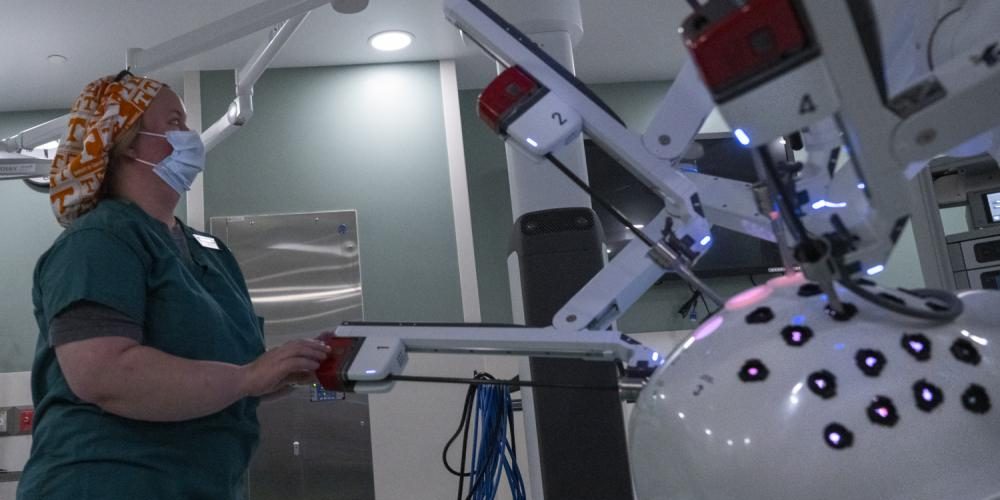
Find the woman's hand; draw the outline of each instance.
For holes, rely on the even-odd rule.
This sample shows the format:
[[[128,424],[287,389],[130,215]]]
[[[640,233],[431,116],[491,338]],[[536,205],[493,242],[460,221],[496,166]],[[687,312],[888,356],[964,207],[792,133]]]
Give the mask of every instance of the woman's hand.
[[[261,397],[282,389],[291,383],[305,383],[313,380],[313,373],[328,356],[330,348],[320,341],[309,339],[299,339],[269,350],[252,362],[241,367],[243,374],[243,393],[249,396]]]

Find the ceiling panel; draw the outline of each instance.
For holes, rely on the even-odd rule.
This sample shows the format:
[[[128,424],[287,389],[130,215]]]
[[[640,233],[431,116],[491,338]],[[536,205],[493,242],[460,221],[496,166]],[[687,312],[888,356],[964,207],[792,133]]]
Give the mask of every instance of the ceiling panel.
[[[60,0],[1,0],[5,15],[0,17],[0,42],[6,49],[0,63],[0,111],[67,108],[85,84],[101,75],[115,73],[124,67],[127,47],[150,47],[255,4],[261,0],[155,0],[91,0],[71,2]],[[274,67],[362,64],[455,58],[458,62],[459,85],[464,88],[482,88],[495,73],[495,64],[474,47],[466,46],[441,13],[442,0],[372,0],[368,8],[359,14],[343,15],[326,6],[314,11],[275,61]],[[664,79],[676,74],[684,54],[676,29],[687,10],[685,2],[660,0],[581,0],[585,33],[576,51],[577,71],[583,80],[591,83]],[[266,36],[266,30],[160,70],[151,75],[179,88],[184,70],[231,69],[242,65]],[[403,29],[416,35],[413,46],[396,53],[379,53],[367,45],[368,36],[385,29]],[[64,65],[47,62],[49,54],[62,54],[69,59]]]

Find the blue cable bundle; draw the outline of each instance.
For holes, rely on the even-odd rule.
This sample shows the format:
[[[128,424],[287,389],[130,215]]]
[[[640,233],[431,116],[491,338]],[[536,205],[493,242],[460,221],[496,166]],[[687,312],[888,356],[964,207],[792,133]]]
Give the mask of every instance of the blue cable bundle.
[[[487,384],[469,387],[459,428],[445,446],[442,456],[446,468],[453,474],[459,477],[458,500],[462,500],[464,478],[468,478],[470,491],[465,500],[494,500],[502,477],[505,473],[514,500],[526,500],[524,483],[516,459],[516,449],[513,434],[513,409],[509,386]],[[447,462],[447,451],[460,432],[464,435],[460,471],[453,470]],[[473,431],[471,471],[465,472],[465,465],[470,427]],[[493,380],[489,374],[481,373],[474,378],[484,380]],[[475,400],[475,421],[471,410]]]

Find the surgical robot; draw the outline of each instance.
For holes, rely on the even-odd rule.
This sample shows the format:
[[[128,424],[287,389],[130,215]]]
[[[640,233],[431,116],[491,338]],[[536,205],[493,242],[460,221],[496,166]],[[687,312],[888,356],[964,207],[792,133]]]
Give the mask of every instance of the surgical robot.
[[[444,16],[505,69],[479,97],[479,115],[504,140],[539,160],[539,168],[556,167],[585,189],[559,154],[584,133],[663,199],[664,209],[651,220],[635,224],[608,207],[636,237],[555,314],[549,327],[464,324],[346,323],[321,337],[334,353],[316,374],[327,390],[385,393],[402,381],[409,352],[529,355],[619,362],[626,396],[636,402],[628,430],[632,482],[640,499],[1000,499],[1000,422],[992,405],[1000,399],[1000,376],[995,351],[1000,336],[999,292],[888,289],[868,280],[882,271],[911,214],[908,184],[936,154],[1000,153],[1000,37],[994,0],[687,0],[693,12],[678,28],[690,55],[643,133],[632,131],[580,81],[481,0],[444,0]],[[257,6],[149,50],[129,50],[129,67],[141,74],[284,20],[237,75],[235,101],[203,137],[210,148],[238,128],[252,115],[252,85],[307,13],[328,0],[266,0]],[[663,355],[614,330],[615,321],[667,272],[674,272],[721,307],[672,352]],[[690,270],[712,244],[713,224],[779,244],[788,274],[725,300]],[[735,138],[754,153],[756,185],[699,174],[688,164],[694,136],[715,107],[732,127]],[[20,153],[54,138],[65,125],[61,117],[1,141],[4,152]],[[0,176],[41,175],[42,162],[18,164]],[[335,0],[332,5],[342,14],[361,11],[367,0]]]
[[[505,140],[565,171],[558,157],[560,149],[584,132],[664,200],[664,210],[641,227],[624,221],[637,237],[563,307],[547,328],[499,326],[348,323],[324,337],[337,353],[316,374],[327,388],[365,392],[387,391],[400,379],[408,352],[523,354],[621,361],[624,375],[644,379],[628,429],[635,494],[644,499],[800,498],[1000,499],[1000,424],[993,403],[1000,400],[1000,375],[994,350],[1000,339],[1000,292],[887,289],[867,279],[880,273],[910,214],[906,184],[933,157],[978,141],[978,152],[991,149],[1000,120],[1000,37],[993,28],[997,15],[986,0],[899,3],[923,11],[933,22],[901,30],[908,44],[888,55],[892,68],[929,61],[909,82],[886,73],[877,15],[868,1],[790,0],[690,0],[694,12],[679,30],[691,55],[643,135],[628,130],[605,104],[522,33],[479,0],[445,0],[445,15],[462,33],[506,68],[479,98],[479,116]],[[610,329],[616,319],[669,269],[724,307],[665,357]],[[712,223],[778,243],[798,270],[723,301],[689,270],[710,244]],[[753,149],[759,182],[753,187],[682,170],[689,145],[710,111],[717,106],[743,145]]]

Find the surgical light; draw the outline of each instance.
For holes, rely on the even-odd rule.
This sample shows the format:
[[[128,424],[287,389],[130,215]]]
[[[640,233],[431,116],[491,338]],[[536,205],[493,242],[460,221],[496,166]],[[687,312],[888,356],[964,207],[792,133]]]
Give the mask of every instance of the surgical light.
[[[413,35],[405,31],[394,30],[377,33],[369,39],[369,44],[374,48],[381,51],[395,51],[403,49],[407,47],[412,43]]]
[[[48,175],[49,168],[51,164],[51,159],[38,158],[18,153],[9,153],[4,151],[0,151],[0,179],[11,179],[32,177]]]
[[[742,145],[746,146],[750,144],[750,138],[744,130],[740,129],[735,129],[734,134],[737,139]]]
[[[886,268],[882,265],[877,265],[868,269],[866,272],[869,276],[873,276],[882,272]]]
[[[705,236],[700,242],[701,245],[704,246],[708,245],[712,241],[712,237],[710,236]]]

